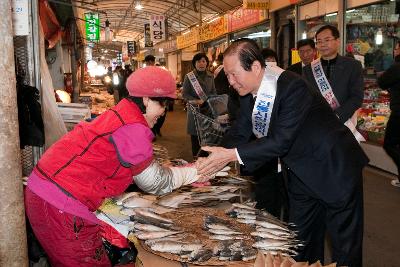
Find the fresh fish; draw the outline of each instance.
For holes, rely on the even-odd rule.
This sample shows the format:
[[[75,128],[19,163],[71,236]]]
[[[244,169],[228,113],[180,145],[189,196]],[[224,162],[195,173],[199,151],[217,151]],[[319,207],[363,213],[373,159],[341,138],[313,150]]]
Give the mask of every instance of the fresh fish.
[[[246,219],[239,219],[237,220],[239,223],[250,224],[255,224],[256,222],[256,220]]]
[[[286,240],[290,237],[279,236],[267,231],[255,231],[257,232],[252,232],[251,235],[256,237],[265,238],[270,238],[280,240]]]
[[[127,208],[137,208],[150,207],[153,205],[153,201],[141,197],[135,196],[129,198],[124,200],[122,203],[123,206]]]
[[[159,232],[166,231],[170,231],[167,229],[163,228],[149,224],[136,223],[133,227],[135,230],[140,231],[150,232],[152,231]]]
[[[224,230],[231,230],[230,228],[225,225],[221,224],[213,223],[211,224],[205,224],[205,228],[209,229]]]
[[[246,214],[238,214],[237,217],[238,219],[251,220],[256,220],[256,218],[257,216],[252,214],[248,214],[244,213]]]
[[[178,208],[180,203],[187,198],[190,198],[190,193],[182,193],[178,194],[174,193],[173,194],[169,194],[161,197],[161,198],[158,199],[157,204],[162,206],[167,207]]]
[[[122,208],[120,211],[121,214],[129,216],[132,216],[136,214],[135,210],[131,208]]]
[[[168,223],[172,224],[173,222],[172,220],[162,217],[157,214],[153,212],[148,211],[141,209],[140,210],[136,210],[136,214],[144,217],[148,217],[153,218],[161,222],[165,223],[169,224]]]
[[[255,224],[266,228],[273,229],[278,229],[286,232],[290,232],[290,230],[286,228],[275,224],[270,222],[265,221],[261,221],[257,220],[256,219]]]
[[[145,244],[151,247],[153,245],[156,243],[164,242],[168,241],[172,241],[174,242],[179,241],[179,242],[186,237],[184,234],[175,234],[177,235],[170,236],[159,238],[153,239],[149,239],[145,241]]]
[[[237,231],[221,229],[209,229],[208,231],[213,234],[218,235],[242,235],[243,233]]]
[[[209,239],[216,240],[231,240],[240,239],[244,239],[244,237],[242,236],[236,235],[232,236],[226,235],[211,235],[210,234]]]
[[[204,246],[201,244],[188,243],[173,241],[166,241],[164,242],[162,241],[151,245],[150,248],[155,251],[172,253],[175,254],[179,254],[183,252],[187,252],[189,251],[191,252],[195,250],[198,250]]]
[[[212,250],[208,249],[201,248],[197,250],[195,250],[191,253],[189,257],[189,261],[194,261],[203,262],[209,260],[213,255],[213,254]]]
[[[245,261],[249,261],[255,259],[257,257],[257,253],[258,251],[252,248],[247,248],[243,249],[241,253],[242,253],[242,260]]]
[[[127,193],[116,198],[113,199],[115,200],[117,205],[121,206],[123,203],[123,201],[131,197],[136,197],[140,196],[140,193],[138,192],[131,192]]]
[[[181,232],[175,231],[161,231],[157,232],[135,232],[134,235],[138,238],[144,240],[153,239],[157,239],[180,233]]]
[[[258,210],[255,208],[244,204],[236,203],[232,203],[232,206],[243,209],[254,210]]]

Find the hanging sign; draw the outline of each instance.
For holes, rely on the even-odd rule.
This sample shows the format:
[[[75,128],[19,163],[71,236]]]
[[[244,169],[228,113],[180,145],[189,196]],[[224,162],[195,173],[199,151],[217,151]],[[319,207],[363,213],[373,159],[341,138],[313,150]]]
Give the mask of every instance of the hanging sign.
[[[13,24],[14,36],[22,36],[29,35],[29,15],[28,11],[29,9],[28,0],[12,0],[12,18]]]
[[[150,26],[150,24],[144,24],[144,35],[145,47],[153,47],[153,43],[151,39]]]
[[[127,45],[128,55],[132,55],[136,53],[136,42],[134,41],[127,41]]]
[[[265,10],[269,9],[269,0],[243,0],[243,8],[246,9],[252,9]]]
[[[156,42],[165,40],[166,31],[165,26],[165,16],[161,15],[151,15],[150,18],[150,27],[151,37],[151,41]]]
[[[99,14],[97,13],[85,13],[85,17],[86,35],[86,39],[89,41],[97,41],[100,39],[100,35],[99,24],[100,26]]]
[[[122,65],[122,53],[117,53],[117,65]]]

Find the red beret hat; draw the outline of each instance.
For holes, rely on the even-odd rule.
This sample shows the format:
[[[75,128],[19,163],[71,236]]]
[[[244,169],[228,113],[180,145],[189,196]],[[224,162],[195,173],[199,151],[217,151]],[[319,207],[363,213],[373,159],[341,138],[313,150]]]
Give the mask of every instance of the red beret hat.
[[[163,97],[176,98],[176,85],[175,81],[173,77],[169,71],[161,67],[153,66],[149,66],[135,71],[129,76],[126,82],[126,87],[129,92],[129,95],[137,97]]]

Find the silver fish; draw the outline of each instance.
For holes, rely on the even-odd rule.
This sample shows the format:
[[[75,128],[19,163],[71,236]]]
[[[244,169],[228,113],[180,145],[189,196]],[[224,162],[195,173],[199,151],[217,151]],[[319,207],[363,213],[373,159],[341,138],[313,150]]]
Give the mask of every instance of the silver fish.
[[[209,239],[216,240],[231,240],[240,239],[244,239],[244,237],[239,235],[232,236],[226,235],[211,235],[210,234]]]
[[[181,232],[175,231],[162,231],[156,232],[152,231],[154,232],[135,232],[134,235],[138,238],[144,240],[153,239],[157,239],[173,235],[180,233]]]
[[[191,252],[195,250],[198,250],[204,246],[201,244],[190,243],[178,242],[168,241],[162,242],[163,241],[151,245],[151,249],[155,251],[163,252],[167,252],[177,254],[184,252]]]
[[[211,233],[218,235],[242,235],[243,233],[237,231],[221,229],[209,229],[208,231]]]
[[[208,260],[213,256],[213,252],[211,250],[202,248],[201,249],[195,250],[189,255],[189,261],[194,261],[203,262]]]
[[[257,220],[256,219],[255,224],[266,228],[273,229],[279,229],[286,232],[290,232],[290,230],[286,228],[270,222],[265,221],[261,221]]]
[[[211,229],[226,230],[231,230],[230,228],[224,225],[220,224],[210,223],[212,224],[205,224],[205,226],[207,229]]]
[[[117,205],[121,206],[123,203],[123,201],[131,197],[135,197],[140,196],[140,193],[138,192],[131,192],[124,194],[116,198],[113,199],[115,200]]]
[[[136,223],[133,227],[135,230],[149,232],[153,231],[156,232],[168,231],[170,230],[149,224]]]
[[[135,196],[124,200],[122,203],[123,206],[129,208],[137,208],[150,207],[153,205],[153,201],[141,197]]]
[[[270,238],[280,240],[286,240],[291,237],[289,237],[279,236],[267,231],[262,231],[264,232],[259,231],[253,232],[250,234],[253,236],[264,238]]]
[[[148,211],[141,209],[140,210],[136,210],[136,214],[145,217],[150,217],[155,219],[159,221],[164,223],[168,223],[172,224],[173,222],[172,220],[162,217],[157,214],[153,212]]]
[[[159,238],[153,239],[149,239],[145,241],[146,245],[150,246],[150,247],[156,243],[169,241],[173,241],[174,242],[179,241],[179,242],[186,237],[184,234],[175,234],[177,235],[170,236]]]

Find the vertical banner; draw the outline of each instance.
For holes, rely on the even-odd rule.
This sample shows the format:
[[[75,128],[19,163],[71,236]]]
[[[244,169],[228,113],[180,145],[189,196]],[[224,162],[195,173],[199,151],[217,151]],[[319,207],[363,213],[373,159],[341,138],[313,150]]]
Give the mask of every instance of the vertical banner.
[[[153,47],[153,43],[151,39],[150,26],[150,24],[144,24],[144,35],[145,47]]]
[[[134,41],[127,41],[127,45],[128,55],[131,56],[135,54],[136,54],[136,42]]]
[[[100,22],[98,13],[85,13],[85,17],[86,35],[86,39],[89,41],[99,41],[100,37]]]
[[[13,23],[14,36],[22,36],[29,35],[29,9],[28,0],[12,0],[12,19]]]
[[[118,52],[120,53],[117,53],[117,65],[121,66],[122,64],[122,53]]]
[[[165,16],[161,15],[151,15],[150,18],[150,27],[151,37],[151,41],[156,42],[165,40],[166,31],[165,26]]]

